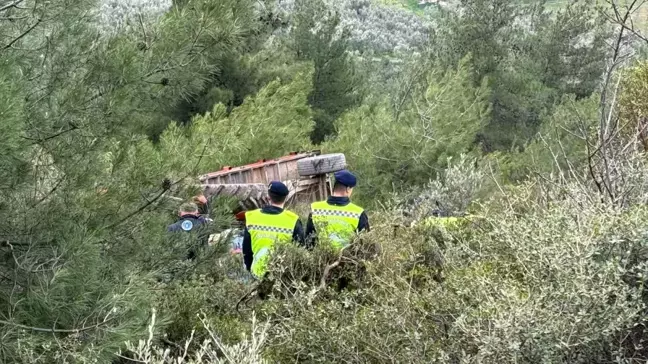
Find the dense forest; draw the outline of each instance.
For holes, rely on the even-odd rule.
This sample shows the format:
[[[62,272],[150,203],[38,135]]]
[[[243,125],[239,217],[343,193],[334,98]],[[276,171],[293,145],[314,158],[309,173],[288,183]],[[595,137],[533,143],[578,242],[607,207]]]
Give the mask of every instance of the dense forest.
[[[0,0],[0,362],[5,363],[583,363],[644,363],[648,358],[648,118],[648,6],[637,0],[573,1],[448,0],[423,4],[403,0]],[[246,279],[240,256],[229,254],[226,243],[197,248],[195,236],[166,233],[175,218],[179,201],[198,194],[200,174],[293,152],[314,149],[345,154],[349,169],[359,177],[354,200],[368,210],[372,227],[339,255],[323,245],[307,250],[292,244],[278,247],[269,264],[273,285],[260,287]],[[219,199],[212,202],[210,234],[230,226],[232,200]],[[460,218],[444,225],[429,215],[438,206]],[[263,289],[267,297],[241,302],[253,290]],[[195,260],[185,260],[187,249],[197,250]],[[349,283],[344,290],[334,283],[343,277]],[[297,209],[305,220],[308,208]]]

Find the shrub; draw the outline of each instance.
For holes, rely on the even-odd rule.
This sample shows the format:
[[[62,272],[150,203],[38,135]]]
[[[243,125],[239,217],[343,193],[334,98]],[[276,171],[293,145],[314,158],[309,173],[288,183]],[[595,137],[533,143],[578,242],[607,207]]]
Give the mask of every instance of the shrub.
[[[356,250],[343,253],[341,259],[316,249],[307,259],[303,253],[282,252],[278,259],[297,279],[303,273],[312,279],[296,280],[289,294],[265,302],[258,308],[276,324],[271,327],[267,353],[274,361],[298,360],[333,362],[344,360],[355,362],[600,362],[623,357],[629,352],[620,343],[635,325],[641,325],[645,304],[642,297],[648,265],[638,259],[648,249],[641,222],[648,211],[641,209],[620,213],[586,199],[565,198],[564,189],[577,190],[578,186],[568,185],[539,192],[530,184],[500,198],[508,199],[508,208],[489,209],[490,202],[482,207],[480,224],[449,227],[452,238],[441,245],[435,236],[437,227],[424,224],[394,230],[387,215],[356,243]],[[338,273],[345,273],[355,282],[342,291],[319,285],[323,271],[335,261],[346,262]],[[379,255],[366,254],[375,243],[381,247]],[[526,210],[526,215],[518,215],[517,210]]]
[[[127,346],[130,355],[128,357],[120,356],[139,362],[154,364],[180,363],[195,364],[209,363],[214,364],[264,364],[269,363],[260,356],[266,339],[267,324],[260,327],[252,317],[252,333],[250,339],[243,335],[239,343],[231,345],[224,344],[212,330],[210,325],[203,317],[201,321],[205,331],[209,333],[209,338],[204,340],[195,352],[190,353],[188,349],[196,341],[192,335],[186,341],[180,354],[175,356],[168,350],[161,349],[153,343],[155,319],[155,314],[153,314],[149,328],[149,336],[147,340],[142,340],[136,345],[129,342]]]
[[[488,115],[489,109],[487,102],[488,92],[485,87],[473,87],[470,78],[471,67],[467,58],[456,69],[444,70],[432,68],[429,72],[423,89],[419,91],[399,114],[383,103],[365,105],[349,112],[337,121],[338,137],[326,145],[326,149],[344,151],[351,169],[358,173],[359,181],[357,190],[360,196],[372,196],[375,200],[394,192],[400,193],[414,186],[425,184],[446,166],[447,158],[470,152],[474,144],[475,136]]]
[[[484,194],[486,177],[483,167],[479,165],[476,160],[463,154],[455,161],[448,157],[447,168],[424,186],[413,188],[411,192],[396,197],[398,201],[394,211],[416,220],[420,220],[433,215],[444,216],[461,216],[467,212],[469,207],[476,199]]]

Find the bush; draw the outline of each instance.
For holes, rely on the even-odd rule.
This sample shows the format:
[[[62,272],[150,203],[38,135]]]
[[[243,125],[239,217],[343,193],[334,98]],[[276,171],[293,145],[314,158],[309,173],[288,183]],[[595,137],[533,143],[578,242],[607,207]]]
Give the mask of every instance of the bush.
[[[479,197],[484,196],[486,180],[483,166],[478,165],[477,161],[462,154],[455,162],[450,157],[447,162],[447,168],[424,186],[413,188],[411,192],[401,195],[397,195],[397,204],[393,210],[409,218],[420,220],[432,216],[461,216],[468,212],[468,208]]]
[[[433,68],[429,71],[423,90],[417,90],[412,101],[405,105],[399,114],[383,103],[362,106],[345,114],[337,123],[338,137],[326,145],[327,150],[344,151],[351,169],[357,172],[359,178],[358,191],[359,197],[383,198],[393,192],[400,193],[417,185],[421,186],[437,175],[446,166],[447,158],[470,152],[474,146],[475,136],[488,115],[489,109],[487,102],[488,92],[485,87],[473,87],[470,78],[471,68],[467,58],[456,69],[444,70]]]
[[[262,349],[266,341],[267,324],[261,327],[257,325],[253,316],[252,321],[252,333],[249,339],[243,334],[239,343],[232,345],[223,344],[204,318],[201,321],[205,331],[209,333],[209,337],[203,341],[195,352],[189,352],[188,348],[197,341],[192,335],[185,343],[178,355],[171,354],[169,350],[161,349],[153,344],[155,317],[154,312],[149,328],[149,335],[148,340],[140,340],[137,346],[129,342],[127,346],[130,355],[126,357],[121,354],[121,358],[131,359],[137,362],[143,362],[153,364],[179,363],[196,364],[208,363],[213,364],[264,364],[269,363],[262,358]]]
[[[441,243],[436,236],[437,227],[425,224],[395,230],[387,215],[356,243],[354,251],[343,252],[341,259],[316,249],[310,256],[300,253],[280,252],[281,269],[292,272],[290,293],[263,303],[260,308],[275,325],[271,327],[267,353],[273,360],[281,362],[292,359],[320,362],[350,361],[355,362],[604,362],[628,354],[621,344],[634,325],[641,324],[645,303],[642,298],[648,265],[637,258],[648,252],[641,222],[648,210],[640,209],[621,213],[583,200],[565,199],[560,188],[539,193],[531,184],[499,198],[508,200],[508,208],[501,208],[498,201],[484,204],[479,224],[451,226],[447,231],[454,237]],[[319,285],[323,272],[335,260],[346,264],[338,273],[347,275],[354,283],[342,291]],[[376,243],[381,247],[379,254],[367,254]],[[562,189],[580,189],[574,185],[566,185]],[[328,273],[336,273],[337,266]],[[519,216],[519,210],[528,212]]]

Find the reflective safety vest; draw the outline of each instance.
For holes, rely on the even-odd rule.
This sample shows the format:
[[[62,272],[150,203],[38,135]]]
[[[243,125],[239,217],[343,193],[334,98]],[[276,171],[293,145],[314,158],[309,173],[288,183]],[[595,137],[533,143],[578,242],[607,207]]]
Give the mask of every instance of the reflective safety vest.
[[[264,213],[260,210],[249,211],[245,214],[246,220],[246,227],[250,235],[253,255],[253,262],[251,267],[251,271],[257,278],[262,278],[266,271],[268,258],[276,242],[289,242],[292,238],[295,226],[299,218],[296,214],[285,210],[279,214],[268,214]]]
[[[364,211],[361,207],[351,203],[345,206],[333,205],[328,204],[326,201],[312,203],[311,208],[312,220],[318,236],[327,239],[336,249],[340,249],[351,243],[359,225],[360,217]]]

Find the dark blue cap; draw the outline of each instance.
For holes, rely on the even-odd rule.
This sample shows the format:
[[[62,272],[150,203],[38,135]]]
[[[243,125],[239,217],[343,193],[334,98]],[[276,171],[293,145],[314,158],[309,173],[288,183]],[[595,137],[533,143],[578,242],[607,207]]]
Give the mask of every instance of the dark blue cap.
[[[273,181],[269,184],[268,191],[270,193],[271,193],[275,194],[279,196],[288,196],[289,192],[288,188],[287,187],[284,183],[277,181]]]
[[[347,170],[342,170],[335,173],[334,174],[335,181],[347,187],[352,188],[356,186],[356,178],[352,173]]]

